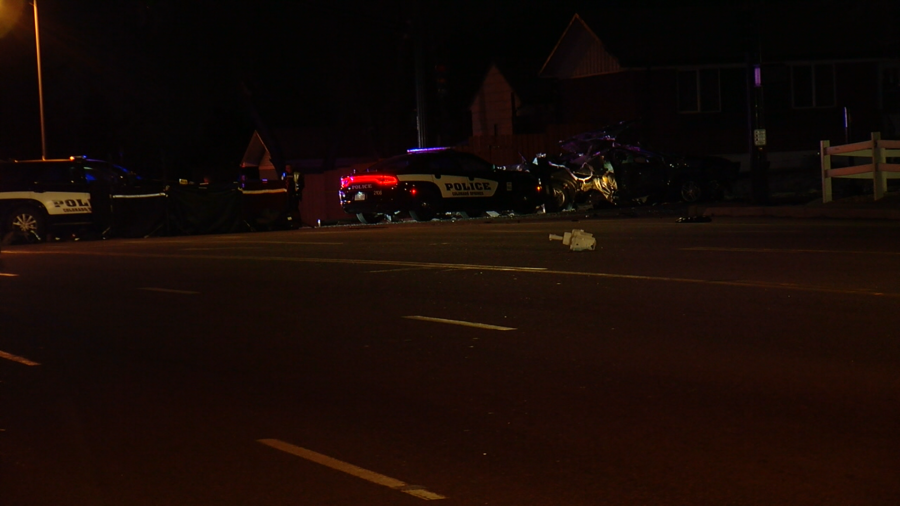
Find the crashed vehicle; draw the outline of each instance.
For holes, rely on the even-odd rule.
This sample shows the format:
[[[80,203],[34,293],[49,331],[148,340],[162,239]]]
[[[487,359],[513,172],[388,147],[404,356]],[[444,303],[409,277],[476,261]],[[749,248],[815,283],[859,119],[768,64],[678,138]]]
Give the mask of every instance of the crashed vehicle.
[[[549,212],[560,211],[589,200],[594,207],[600,207],[602,202],[606,202],[603,192],[608,192],[611,175],[610,166],[599,159],[593,162],[599,164],[598,169],[586,162],[574,166],[558,160],[552,160],[544,154],[538,154],[530,164],[526,164],[529,171],[537,174],[544,191],[545,203],[545,210]]]
[[[552,160],[540,154],[532,163],[532,170],[542,178],[546,189],[547,211],[558,211],[589,200],[596,208],[606,205],[632,205],[670,201],[695,202],[721,199],[738,176],[740,164],[721,157],[673,154],[654,151],[635,144],[620,142],[622,134],[636,127],[636,122],[622,122],[603,129],[583,133],[559,143],[565,153]]]

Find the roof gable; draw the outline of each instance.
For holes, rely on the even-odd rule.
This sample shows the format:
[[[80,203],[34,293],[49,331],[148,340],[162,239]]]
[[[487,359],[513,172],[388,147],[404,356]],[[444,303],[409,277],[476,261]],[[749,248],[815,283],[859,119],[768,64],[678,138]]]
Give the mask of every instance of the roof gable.
[[[619,72],[622,68],[617,58],[606,50],[604,43],[582,19],[579,14],[575,14],[541,69],[539,73],[540,77],[557,78],[567,79]]]

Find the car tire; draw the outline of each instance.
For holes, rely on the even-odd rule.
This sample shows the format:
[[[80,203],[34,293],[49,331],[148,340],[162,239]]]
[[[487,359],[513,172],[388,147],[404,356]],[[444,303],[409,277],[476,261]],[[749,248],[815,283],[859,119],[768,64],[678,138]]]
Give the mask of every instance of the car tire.
[[[385,219],[385,215],[380,213],[357,213],[356,216],[359,221],[364,224],[374,224],[379,223]]]
[[[527,198],[523,198],[521,202],[517,203],[516,206],[512,209],[515,214],[522,215],[527,215],[536,213],[540,207],[540,203],[533,200]]]
[[[705,198],[708,200],[719,201],[724,200],[725,196],[725,186],[716,180],[710,180],[706,186],[706,194]]]
[[[698,203],[703,197],[704,192],[702,187],[699,183],[692,179],[685,179],[678,186],[680,199],[686,203]]]
[[[564,210],[571,204],[570,194],[565,184],[560,182],[552,182],[550,186],[548,199],[545,205],[547,212],[556,212]]]
[[[13,234],[13,241],[20,242],[33,243],[45,240],[47,223],[43,212],[34,206],[20,206],[7,216],[5,224],[5,229]]]
[[[409,211],[410,217],[414,220],[420,222],[425,222],[433,220],[437,214],[437,204],[436,206],[437,199],[430,195],[422,195],[417,202],[416,208]]]

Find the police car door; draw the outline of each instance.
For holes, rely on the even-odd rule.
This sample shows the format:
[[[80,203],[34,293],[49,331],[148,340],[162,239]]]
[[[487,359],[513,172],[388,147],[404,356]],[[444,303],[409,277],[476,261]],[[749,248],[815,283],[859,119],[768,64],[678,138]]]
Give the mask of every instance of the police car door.
[[[102,164],[91,162],[84,166],[84,174],[91,197],[93,216],[93,222],[100,231],[106,230],[111,224],[112,216],[112,202],[111,197],[114,192],[118,177]]]
[[[498,183],[490,165],[476,158],[463,155],[455,158],[458,168],[453,176],[444,178],[441,182],[441,190],[445,199],[453,199],[453,208],[457,210],[478,209],[490,209],[493,199],[498,187]]]
[[[34,162],[34,169],[33,190],[44,205],[49,215],[58,218],[62,221],[72,223],[89,222],[91,217],[91,200],[84,179],[83,171],[77,164],[66,161],[57,162],[52,161],[46,163]]]

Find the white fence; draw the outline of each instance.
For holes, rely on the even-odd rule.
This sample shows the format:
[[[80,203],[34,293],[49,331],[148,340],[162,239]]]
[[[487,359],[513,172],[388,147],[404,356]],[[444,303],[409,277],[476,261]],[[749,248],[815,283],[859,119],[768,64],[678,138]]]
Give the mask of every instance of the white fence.
[[[882,198],[886,189],[888,179],[900,179],[900,163],[887,163],[887,159],[900,157],[900,140],[882,140],[879,132],[873,132],[869,141],[859,142],[845,145],[831,146],[828,140],[820,141],[820,153],[822,173],[822,194],[823,202],[832,202],[832,178],[843,178],[869,179],[873,180],[874,199],[878,200]],[[868,158],[868,163],[844,167],[832,168],[832,156],[840,156]]]

